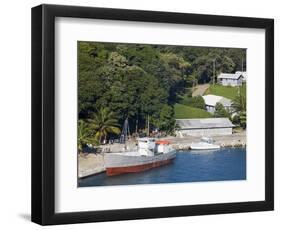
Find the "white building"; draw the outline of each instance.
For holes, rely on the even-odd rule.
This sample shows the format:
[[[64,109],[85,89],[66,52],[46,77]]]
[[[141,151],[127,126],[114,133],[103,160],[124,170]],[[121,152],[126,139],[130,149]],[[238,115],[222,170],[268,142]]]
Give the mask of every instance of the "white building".
[[[179,128],[176,135],[181,137],[184,136],[203,136],[224,135],[231,135],[233,130],[234,125],[231,122],[228,118],[204,118],[200,119],[176,119],[176,124]]]
[[[243,82],[243,75],[241,73],[237,72],[235,73],[222,73],[217,77],[218,81],[218,83],[224,86],[241,86]]]
[[[247,72],[237,71],[236,70],[235,74],[239,74],[242,75],[242,81],[245,82],[247,81]]]
[[[232,104],[231,100],[221,96],[213,95],[209,94],[204,96],[203,97],[205,104],[206,110],[211,113],[214,113],[215,111],[215,107],[217,103],[221,103],[223,105],[226,110],[231,111],[231,104]]]

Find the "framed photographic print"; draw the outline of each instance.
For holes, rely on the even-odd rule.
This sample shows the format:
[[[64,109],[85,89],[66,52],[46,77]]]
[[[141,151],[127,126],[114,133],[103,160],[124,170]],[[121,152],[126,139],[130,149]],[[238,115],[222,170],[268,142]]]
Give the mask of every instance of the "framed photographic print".
[[[44,225],[121,220],[200,215],[273,210],[274,203],[274,19],[253,18],[132,10],[52,5],[40,5],[32,9],[32,221]]]

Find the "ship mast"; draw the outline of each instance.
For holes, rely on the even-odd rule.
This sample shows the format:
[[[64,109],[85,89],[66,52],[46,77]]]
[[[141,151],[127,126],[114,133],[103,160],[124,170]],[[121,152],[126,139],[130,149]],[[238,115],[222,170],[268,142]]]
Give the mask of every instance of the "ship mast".
[[[120,137],[120,143],[127,143],[125,142],[129,139],[130,135],[130,132],[128,119],[127,117],[123,125],[122,130]]]

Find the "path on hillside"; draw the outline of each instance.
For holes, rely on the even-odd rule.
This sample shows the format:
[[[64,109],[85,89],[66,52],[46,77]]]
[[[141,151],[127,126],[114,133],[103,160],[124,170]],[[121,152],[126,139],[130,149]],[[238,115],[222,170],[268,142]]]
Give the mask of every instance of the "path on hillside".
[[[192,97],[197,96],[203,96],[204,92],[209,88],[209,84],[200,84],[202,85],[198,85],[194,88],[197,88],[193,91],[192,96]]]

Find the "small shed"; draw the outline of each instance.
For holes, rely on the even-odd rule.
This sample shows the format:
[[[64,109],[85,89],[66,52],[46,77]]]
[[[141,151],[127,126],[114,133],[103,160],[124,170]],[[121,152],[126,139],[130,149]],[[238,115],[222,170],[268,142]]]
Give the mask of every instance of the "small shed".
[[[200,119],[176,119],[176,124],[178,127],[177,135],[181,137],[182,136],[204,136],[225,135],[231,135],[233,130],[234,125],[232,123],[228,118],[204,118]]]
[[[215,107],[217,103],[221,103],[224,107],[226,110],[231,111],[231,107],[232,103],[231,100],[224,97],[210,94],[203,96],[204,101],[205,103],[205,107],[208,112],[213,113],[215,112]]]
[[[222,73],[218,76],[217,80],[218,78],[218,83],[224,86],[241,86],[243,82],[243,78],[242,74],[238,72],[239,73]]]

